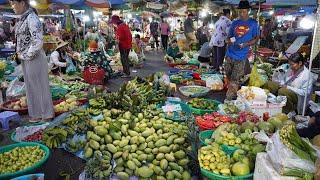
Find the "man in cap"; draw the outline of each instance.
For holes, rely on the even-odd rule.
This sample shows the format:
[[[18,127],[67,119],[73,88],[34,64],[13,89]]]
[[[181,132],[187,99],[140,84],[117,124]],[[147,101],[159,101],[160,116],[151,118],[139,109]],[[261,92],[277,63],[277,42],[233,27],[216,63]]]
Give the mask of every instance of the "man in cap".
[[[120,21],[120,17],[116,15],[113,15],[111,19],[111,23],[116,26],[116,30],[115,32],[116,38],[118,42],[119,49],[121,57],[121,61],[123,68],[124,75],[121,77],[125,78],[129,78],[130,77],[130,73],[129,54],[130,50],[132,46],[132,35],[130,30],[127,24],[125,24],[121,19]]]
[[[227,41],[228,47],[226,52],[225,65],[225,69],[228,83],[230,80],[230,82],[226,96],[226,100],[231,100],[236,98],[240,83],[241,78],[245,75],[245,69],[248,61],[247,59],[249,51],[250,46],[254,45],[258,41],[259,37],[259,27],[257,21],[249,17],[249,11],[251,7],[247,0],[242,0],[244,1],[240,1],[238,8],[239,19],[232,22],[228,36]]]

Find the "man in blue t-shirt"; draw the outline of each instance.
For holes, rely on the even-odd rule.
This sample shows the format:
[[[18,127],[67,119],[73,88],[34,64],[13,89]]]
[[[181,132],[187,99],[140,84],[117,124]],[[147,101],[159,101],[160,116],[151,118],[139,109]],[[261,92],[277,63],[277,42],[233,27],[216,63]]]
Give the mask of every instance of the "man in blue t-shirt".
[[[225,61],[225,68],[227,79],[227,81],[230,81],[226,97],[227,101],[236,98],[240,83],[241,78],[245,75],[245,69],[250,46],[254,45],[257,41],[259,37],[259,27],[257,21],[249,17],[249,11],[251,7],[248,1],[245,0],[240,2],[238,7],[239,11],[239,19],[232,22],[227,40],[225,41],[228,45]]]

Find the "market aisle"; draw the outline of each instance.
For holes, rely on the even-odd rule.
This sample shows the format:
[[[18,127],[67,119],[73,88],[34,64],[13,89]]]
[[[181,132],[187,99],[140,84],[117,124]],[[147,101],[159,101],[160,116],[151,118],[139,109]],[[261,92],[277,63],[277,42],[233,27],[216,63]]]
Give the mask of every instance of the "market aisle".
[[[140,69],[135,69],[131,68],[131,75],[133,79],[135,76],[144,77],[148,76],[156,72],[162,72],[160,71],[166,72],[170,69],[169,68],[162,58],[164,58],[164,54],[163,52],[159,50],[160,51],[150,51],[145,53],[146,59],[145,63],[144,61],[144,66]],[[114,91],[118,90],[123,83],[131,79],[119,78],[121,77],[118,78],[109,80],[107,84],[107,86],[110,91]],[[132,72],[132,70],[136,70],[138,72]]]

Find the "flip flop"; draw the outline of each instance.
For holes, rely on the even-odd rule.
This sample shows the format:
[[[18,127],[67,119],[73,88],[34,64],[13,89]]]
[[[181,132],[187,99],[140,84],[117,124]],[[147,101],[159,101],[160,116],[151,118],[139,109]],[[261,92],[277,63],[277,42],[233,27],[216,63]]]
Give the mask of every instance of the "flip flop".
[[[32,123],[36,123],[41,121],[41,118],[33,118],[28,120],[30,121],[28,122]]]

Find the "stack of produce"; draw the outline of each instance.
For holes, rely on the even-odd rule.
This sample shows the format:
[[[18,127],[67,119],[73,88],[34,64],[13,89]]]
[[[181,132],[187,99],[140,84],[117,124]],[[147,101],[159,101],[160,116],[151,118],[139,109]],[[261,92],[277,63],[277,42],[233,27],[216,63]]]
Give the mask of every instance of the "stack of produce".
[[[225,123],[217,128],[212,136],[215,142],[222,145],[231,146],[241,149],[247,152],[254,160],[257,153],[264,151],[265,147],[265,146],[260,143],[259,142],[259,141],[255,139],[250,129],[244,129],[240,130],[240,127],[236,124]]]
[[[241,112],[238,114],[237,123],[241,125],[243,123],[248,121],[251,122],[255,123],[259,122],[259,117],[253,113],[251,112],[242,111],[244,112]]]
[[[233,119],[228,116],[225,116],[220,114],[216,112],[209,114],[202,115],[204,116],[199,116],[195,117],[196,123],[200,128],[202,130],[209,130],[214,129],[218,127],[222,124],[229,122],[233,121],[231,120]]]
[[[59,147],[62,143],[66,141],[68,133],[67,131],[60,127],[53,127],[51,128],[47,128],[44,132],[43,137],[42,139],[45,144],[46,145],[50,148],[55,148]]]
[[[202,147],[199,151],[199,155],[198,160],[199,158],[200,167],[206,170],[218,175],[229,176],[242,176],[249,175],[252,170],[252,162],[251,164],[249,158],[242,156],[241,157],[239,153],[235,154],[231,157],[225,153],[219,145],[215,143],[212,144],[204,147]]]
[[[218,107],[218,104],[213,102],[214,101],[207,100],[209,99],[199,98],[194,98],[188,103],[191,107],[199,109],[206,110],[216,111]]]
[[[70,111],[76,108],[77,106],[78,108],[79,102],[78,104],[77,99],[72,97],[73,98],[69,98],[65,100],[54,106],[55,113],[56,112],[65,112]]]
[[[116,163],[114,173],[121,179],[127,179],[131,176],[135,175],[141,178],[153,178],[163,179],[180,178],[190,179],[190,174],[186,171],[189,161],[186,155],[186,149],[190,148],[186,141],[186,133],[188,128],[183,124],[175,123],[169,120],[163,119],[164,115],[157,110],[156,107],[151,105],[141,113],[134,115],[128,111],[113,111],[105,109],[103,113],[104,117],[104,121],[94,121],[90,122],[92,131],[87,131],[87,144],[85,148],[85,157],[89,158],[98,153],[104,155],[105,150],[111,152],[112,156]]]
[[[32,134],[27,136],[23,138],[23,141],[33,142],[37,141],[41,141],[42,140],[43,132],[45,130],[41,129],[37,131]]]
[[[32,166],[36,163],[40,161],[45,156],[45,152],[38,146],[27,146],[25,147],[17,147],[7,152],[3,153],[0,154],[0,174],[13,173],[22,170],[26,169]]]
[[[306,142],[299,136],[294,125],[286,125],[282,127],[280,131],[280,138],[283,144],[285,144],[288,148],[294,152],[302,159],[304,159],[310,161],[315,162],[317,158],[315,149],[314,149]]]
[[[15,101],[12,102],[6,105],[7,108],[15,110],[19,110],[22,109],[27,108],[27,99],[24,95],[24,97],[21,97],[19,100]]]

